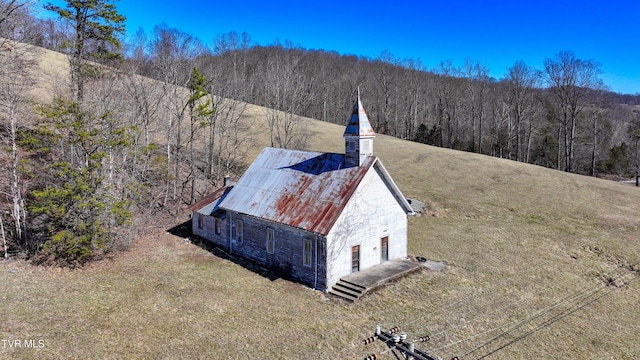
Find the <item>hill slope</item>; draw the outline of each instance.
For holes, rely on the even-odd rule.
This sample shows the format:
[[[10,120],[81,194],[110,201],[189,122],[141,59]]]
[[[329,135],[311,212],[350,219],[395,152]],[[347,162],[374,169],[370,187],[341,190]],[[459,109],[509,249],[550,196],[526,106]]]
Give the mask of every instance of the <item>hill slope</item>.
[[[427,202],[431,216],[410,218],[409,254],[448,263],[443,273],[424,271],[402,279],[352,305],[327,297],[296,283],[264,277],[238,264],[216,256],[165,232],[176,223],[144,230],[131,251],[75,271],[36,267],[17,261],[0,261],[1,303],[0,338],[8,340],[44,340],[42,348],[0,347],[0,358],[295,358],[312,357],[321,359],[358,358],[387,350],[382,344],[361,345],[361,339],[371,336],[376,323],[386,328],[398,325],[413,339],[429,333],[431,341],[416,345],[440,357],[490,358],[639,358],[640,348],[636,335],[640,332],[640,285],[638,281],[640,213],[640,189],[611,182],[494,158],[428,146],[379,135],[374,142],[374,153],[379,156],[406,196]],[[309,149],[342,152],[342,127],[306,118],[310,134]],[[256,139],[248,153],[250,161],[266,144],[266,122],[263,109],[251,106],[246,115],[254,118]],[[344,109],[346,123],[351,109]]]

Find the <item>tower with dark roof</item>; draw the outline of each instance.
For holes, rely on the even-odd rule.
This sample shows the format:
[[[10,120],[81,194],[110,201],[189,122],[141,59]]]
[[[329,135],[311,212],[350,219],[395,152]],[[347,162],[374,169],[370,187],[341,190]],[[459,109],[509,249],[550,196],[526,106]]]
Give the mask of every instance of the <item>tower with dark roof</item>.
[[[343,135],[345,142],[345,167],[361,166],[364,162],[367,156],[373,156],[373,140],[375,134],[360,98],[359,89],[350,119]]]

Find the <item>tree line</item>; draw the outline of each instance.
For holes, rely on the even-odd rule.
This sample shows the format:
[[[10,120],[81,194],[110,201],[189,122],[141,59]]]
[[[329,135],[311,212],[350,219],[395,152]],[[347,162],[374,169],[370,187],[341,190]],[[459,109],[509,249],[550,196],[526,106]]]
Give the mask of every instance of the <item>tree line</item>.
[[[322,50],[307,50],[287,42],[263,46],[253,44],[248,34],[231,32],[217,36],[209,47],[182,31],[162,25],[155,28],[149,40],[143,32],[136,37],[137,61],[150,66],[158,55],[153,45],[161,38],[191,39],[191,61],[211,79],[211,91],[222,96],[284,112],[270,117],[272,145],[286,147],[304,147],[304,136],[296,131],[297,115],[339,124],[345,123],[344,108],[348,109],[358,86],[363,95],[372,124],[378,133],[438,146],[490,155],[581,174],[630,176],[636,174],[638,165],[637,139],[634,132],[640,119],[637,106],[640,102],[640,95],[617,94],[609,91],[600,78],[601,68],[597,61],[579,58],[572,51],[562,51],[544,60],[544,69],[536,69],[521,61],[514,63],[500,80],[490,77],[488,68],[479,62],[467,59],[462,67],[455,66],[452,61],[441,62],[435,69],[427,69],[416,60],[395,58],[392,54],[384,53],[374,59]],[[616,159],[614,155],[624,143],[624,159]],[[143,66],[140,73],[146,76],[160,78]]]
[[[124,42],[125,19],[110,0],[65,1],[62,6],[46,3],[45,8],[58,16],[52,20],[33,17],[31,3],[23,0],[0,0],[0,141],[0,164],[8,176],[0,181],[0,254],[20,254],[37,262],[75,266],[127,245],[142,225],[163,214],[177,215],[184,204],[189,204],[220,183],[226,175],[241,175],[246,165],[244,150],[254,135],[251,118],[244,115],[247,103],[263,105],[272,147],[305,148],[306,134],[301,128],[301,116],[344,125],[358,86],[376,132],[408,140],[506,158],[577,173],[637,175],[640,133],[639,96],[610,93],[599,78],[600,64],[565,51],[545,60],[544,69],[536,69],[517,61],[501,79],[490,78],[487,67],[469,59],[459,68],[449,60],[430,70],[415,60],[399,59],[386,52],[374,59],[321,50],[307,50],[287,42],[262,46],[254,44],[249,35],[232,32],[216,36],[210,45],[181,30],[160,24],[149,34],[140,31]],[[65,53],[69,62],[69,79],[54,88],[51,101],[43,102],[28,95],[34,87],[37,49],[23,44],[33,44]]]

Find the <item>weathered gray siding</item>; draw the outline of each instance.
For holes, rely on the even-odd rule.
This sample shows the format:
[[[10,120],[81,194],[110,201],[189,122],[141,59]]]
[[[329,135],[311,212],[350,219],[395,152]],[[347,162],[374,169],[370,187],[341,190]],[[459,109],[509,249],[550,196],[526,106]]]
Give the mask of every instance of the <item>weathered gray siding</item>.
[[[201,237],[225,249],[229,248],[228,234],[229,232],[229,224],[227,219],[220,220],[220,233],[219,235],[215,233],[215,223],[216,219],[212,216],[205,215],[194,211],[192,214],[192,233]],[[199,216],[202,216],[202,228],[199,227]]]
[[[324,237],[296,228],[256,218],[245,214],[229,213],[232,226],[232,253],[252,259],[269,267],[281,271],[282,276],[293,278],[321,290],[326,290],[326,283],[325,279],[326,269]],[[310,265],[304,266],[304,240],[309,240],[311,244]],[[267,253],[267,232],[270,227],[274,233],[274,253]],[[237,220],[242,220],[243,226],[243,242],[237,242]]]
[[[351,273],[352,258],[351,247],[360,244],[360,271],[381,263],[381,238],[388,235],[388,259],[405,258],[407,254],[407,215],[378,171],[369,171],[363,179],[345,208],[332,230],[327,236],[328,250],[327,258],[329,263],[327,277],[327,286],[329,287],[336,283],[341,277]]]
[[[215,217],[202,214],[202,229],[198,225],[199,212],[193,212],[193,233],[201,236],[233,253],[250,259],[281,272],[281,276],[293,278],[322,290],[326,290],[344,276],[352,272],[352,246],[360,246],[359,270],[364,270],[381,263],[381,238],[388,237],[388,260],[407,257],[407,212],[411,208],[380,162],[372,158],[367,171],[354,172],[360,179],[353,184],[348,197],[339,202],[332,208],[336,215],[326,236],[290,224],[286,224],[226,209],[226,216],[220,225],[220,234],[215,234]],[[278,210],[289,217],[296,219],[302,215],[288,206],[300,206],[296,198],[278,203]],[[273,229],[274,239],[274,253],[267,252],[267,229]],[[242,241],[237,241],[237,220],[243,220],[243,234]],[[310,243],[309,264],[305,266],[305,254],[304,249],[305,239]],[[306,195],[307,201],[323,202],[321,198]],[[229,194],[239,189],[234,187]],[[308,214],[312,219],[315,214]]]

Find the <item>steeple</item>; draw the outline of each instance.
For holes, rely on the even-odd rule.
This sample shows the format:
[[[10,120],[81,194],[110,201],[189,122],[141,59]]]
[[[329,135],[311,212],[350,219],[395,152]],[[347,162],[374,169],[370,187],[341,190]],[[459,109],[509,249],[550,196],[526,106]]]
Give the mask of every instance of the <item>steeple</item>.
[[[373,155],[373,140],[375,133],[371,125],[360,98],[360,93],[358,87],[357,98],[354,104],[353,111],[348,124],[343,135],[345,142],[345,167],[361,166],[367,156]]]

